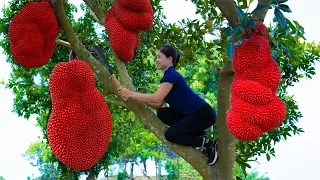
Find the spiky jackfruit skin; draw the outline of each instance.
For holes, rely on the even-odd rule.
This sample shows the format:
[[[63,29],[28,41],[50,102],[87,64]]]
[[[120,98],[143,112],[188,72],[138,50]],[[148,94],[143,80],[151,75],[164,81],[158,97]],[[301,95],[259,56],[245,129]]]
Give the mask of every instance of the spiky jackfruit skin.
[[[274,95],[270,89],[264,86],[257,82],[249,80],[238,80],[234,81],[231,88],[231,92],[233,96],[238,97],[249,103],[259,105],[264,105],[270,102],[274,97]]]
[[[103,156],[107,149],[110,141],[112,128],[112,118],[103,95],[98,90],[95,86],[95,78],[89,66],[84,61],[78,60],[73,60],[69,62],[64,62],[57,64],[50,75],[49,88],[52,101],[52,110],[47,127],[49,144],[53,152],[59,160],[69,167],[78,170],[85,170],[91,168]]]
[[[258,126],[263,132],[267,132],[280,125],[280,123],[284,120],[286,113],[286,109],[284,104],[278,97],[274,96],[273,100],[269,103],[264,105],[258,105],[249,103],[237,97],[233,97],[231,101],[231,105],[235,112],[237,112],[238,116],[245,120],[248,123],[252,125]]]
[[[108,32],[108,37],[112,48],[114,52],[121,60],[126,62],[131,61],[134,55],[135,50],[138,48],[140,41],[139,36],[137,31],[131,31],[125,28],[117,19],[115,14],[114,7],[111,7],[106,14],[105,21],[105,25],[106,29]]]
[[[230,111],[229,109],[227,116],[227,120],[226,122],[229,129],[232,134],[238,139],[242,141],[250,141],[259,138],[263,133],[263,131],[259,127],[252,125],[247,122],[242,118],[238,116],[236,112],[232,109]]]
[[[277,90],[280,82],[280,70],[276,62],[270,57],[269,58],[269,59],[264,67],[260,70],[252,69],[241,72],[242,73],[235,72],[234,81],[241,80],[249,80],[257,82],[266,87],[271,89],[273,93],[276,93]]]
[[[9,28],[10,50],[11,48],[12,55],[16,62],[26,68],[31,68],[40,67],[47,64],[53,53],[55,48],[55,40],[59,33],[58,21],[57,20],[54,11],[51,6],[49,2],[39,2],[41,3],[29,2],[15,15],[10,24]]]
[[[243,40],[242,44],[238,46],[235,47],[235,52],[233,58],[233,63],[234,71],[238,73],[240,73],[244,71],[253,70],[261,70],[266,64],[269,59],[270,55],[270,48],[267,41],[262,37],[260,36],[256,36],[252,38],[247,40]]]
[[[234,81],[231,88],[231,108],[228,113],[227,118],[227,124],[230,131],[236,138],[242,141],[249,141],[254,140],[261,136],[262,134],[271,130],[281,125],[286,115],[286,105],[275,95],[280,81],[280,70],[275,61],[271,58],[270,49],[266,39],[261,36],[257,35],[249,39],[243,41],[245,42],[235,49],[235,56],[233,60],[233,64],[235,72]]]
[[[116,17],[123,26],[127,29],[134,31],[144,31],[149,29],[150,28],[151,28],[153,21],[153,12],[151,4],[149,2],[149,6],[147,11],[139,12],[133,11],[125,8],[125,7],[118,3],[117,2],[114,6],[114,9]]]
[[[151,5],[151,4],[150,0],[117,0],[116,3],[118,3],[123,7],[132,11],[139,12],[144,12],[149,10]]]

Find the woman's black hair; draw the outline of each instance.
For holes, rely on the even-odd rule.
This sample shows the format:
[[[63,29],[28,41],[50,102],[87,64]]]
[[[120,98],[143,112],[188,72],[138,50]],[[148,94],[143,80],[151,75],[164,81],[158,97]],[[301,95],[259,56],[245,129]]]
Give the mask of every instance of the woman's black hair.
[[[174,47],[170,45],[164,45],[160,47],[159,50],[162,53],[168,58],[171,56],[172,58],[173,66],[176,67],[180,59],[180,54],[178,53],[177,52],[175,48],[176,47]]]

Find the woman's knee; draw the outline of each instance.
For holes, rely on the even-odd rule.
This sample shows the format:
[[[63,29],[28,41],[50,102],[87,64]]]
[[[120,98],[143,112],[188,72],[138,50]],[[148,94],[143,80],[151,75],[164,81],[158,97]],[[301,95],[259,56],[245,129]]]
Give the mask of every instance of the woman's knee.
[[[177,137],[176,133],[169,128],[169,130],[168,128],[165,132],[165,137],[169,142],[176,143],[176,137]]]
[[[160,119],[164,119],[163,118],[166,114],[165,109],[163,108],[159,108],[161,109],[158,109],[157,113],[157,117]]]
[[[172,116],[174,115],[170,112],[170,109],[166,108],[160,108],[157,112],[157,117],[164,123],[169,126],[171,126],[173,122]]]

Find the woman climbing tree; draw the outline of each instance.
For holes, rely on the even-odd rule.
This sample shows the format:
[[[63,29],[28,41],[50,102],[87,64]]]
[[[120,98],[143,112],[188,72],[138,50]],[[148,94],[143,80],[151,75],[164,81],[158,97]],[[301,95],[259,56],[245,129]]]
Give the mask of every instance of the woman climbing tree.
[[[205,134],[205,130],[214,124],[216,120],[216,114],[213,108],[203,99],[195,93],[188,85],[183,77],[175,69],[179,61],[180,57],[175,48],[169,45],[165,45],[160,47],[156,54],[156,63],[157,69],[162,70],[164,74],[160,82],[160,86],[156,92],[152,94],[146,94],[130,91],[127,89],[122,87],[118,88],[118,92],[124,100],[131,98],[145,102],[150,107],[158,110],[157,115],[162,122],[170,126],[165,133],[165,138],[170,142],[188,146],[200,147],[208,157],[208,164],[213,165],[217,159],[217,141],[208,139]],[[169,107],[163,107],[165,102],[171,106]]]

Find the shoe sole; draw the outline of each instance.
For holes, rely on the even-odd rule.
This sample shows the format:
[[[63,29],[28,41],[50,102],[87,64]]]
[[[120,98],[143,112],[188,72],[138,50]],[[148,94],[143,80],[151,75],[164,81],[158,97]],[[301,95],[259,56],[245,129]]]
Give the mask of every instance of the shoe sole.
[[[216,161],[218,157],[217,147],[217,143],[216,141],[215,148],[215,157],[211,163],[208,164],[211,165],[215,164]]]

